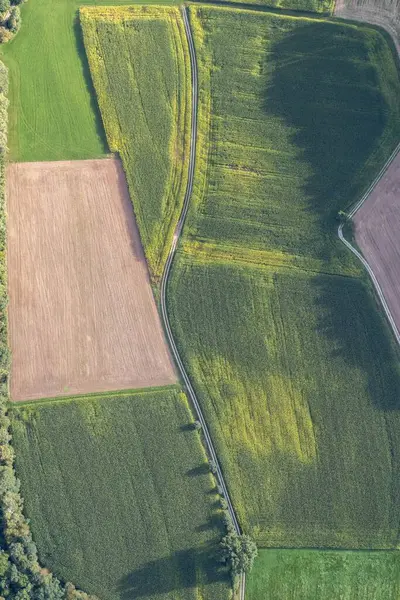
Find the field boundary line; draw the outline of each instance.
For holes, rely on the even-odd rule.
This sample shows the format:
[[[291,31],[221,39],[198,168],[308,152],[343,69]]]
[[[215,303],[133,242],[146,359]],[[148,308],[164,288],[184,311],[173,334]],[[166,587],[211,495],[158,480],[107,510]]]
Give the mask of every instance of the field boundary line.
[[[215,465],[217,478],[228,506],[228,510],[237,534],[241,534],[241,531],[223,475],[209,430],[198,399],[182,361],[172,332],[167,309],[167,287],[173,262],[188,210],[192,193],[195,167],[196,153],[198,101],[198,74],[195,48],[187,11],[187,7],[183,5],[181,9],[190,56],[192,92],[192,110],[188,178],[183,205],[179,219],[175,229],[172,242],[161,280],[161,296],[160,300],[161,314],[167,338],[174,358],[185,385],[188,394],[196,413],[198,419],[201,424],[205,442],[209,455]],[[244,600],[245,590],[245,578],[244,573],[240,579],[240,600]]]
[[[381,287],[371,267],[368,262],[360,252],[344,237],[343,228],[344,224],[342,222],[338,228],[338,237],[351,252],[358,258],[365,268],[369,275],[372,281],[385,313],[393,332],[397,342],[400,346],[400,334],[390,309],[388,305]],[[393,162],[400,152],[400,142],[394,150],[380,171],[361,198],[353,207],[348,214],[349,218],[352,219],[356,213],[362,206],[385,174]]]

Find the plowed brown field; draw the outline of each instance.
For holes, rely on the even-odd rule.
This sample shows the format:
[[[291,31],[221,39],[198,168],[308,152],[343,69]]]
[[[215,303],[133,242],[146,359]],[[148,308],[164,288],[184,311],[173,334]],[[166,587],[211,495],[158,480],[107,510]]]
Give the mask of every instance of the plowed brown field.
[[[12,354],[11,383],[11,399],[19,400],[169,384],[177,381],[152,293],[148,272],[122,168],[117,159],[11,164],[7,170],[9,317],[9,335]]]
[[[364,256],[372,269],[380,285],[397,327],[400,331],[400,202],[400,154],[399,154],[361,207],[355,214],[353,218],[355,229],[355,239]]]

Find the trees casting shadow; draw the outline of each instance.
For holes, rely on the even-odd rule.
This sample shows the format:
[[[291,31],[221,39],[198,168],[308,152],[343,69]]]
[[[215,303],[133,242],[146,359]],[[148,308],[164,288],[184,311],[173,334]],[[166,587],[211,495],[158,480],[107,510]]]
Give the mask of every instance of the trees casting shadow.
[[[368,55],[371,39],[366,40],[364,30],[315,21],[292,29],[272,47],[276,65],[265,87],[264,111],[269,115],[279,116],[293,131],[291,140],[298,149],[300,158],[310,167],[310,175],[306,180],[302,192],[308,200],[310,216],[317,216],[318,227],[314,241],[305,230],[305,237],[317,251],[317,257],[325,261],[342,255],[346,261],[356,260],[337,238],[337,213],[357,199],[369,177],[360,178],[359,174],[375,151],[389,118],[390,108],[379,89],[378,75]],[[373,295],[361,280],[346,278],[346,285],[342,279],[321,275],[312,278],[311,283],[317,289],[316,302],[319,321],[316,333],[331,341],[332,357],[341,356],[347,364],[363,371],[367,375],[369,392],[376,408],[385,411],[400,409],[400,387],[399,354],[391,339],[391,332]],[[383,36],[377,34],[373,41],[375,50],[381,50],[386,42]],[[376,164],[369,167],[370,181],[376,175]],[[379,159],[383,162],[387,157],[381,154]]]
[[[175,552],[169,556],[149,562],[125,576],[119,581],[118,590],[121,600],[132,600],[145,597],[155,598],[162,594],[195,587],[197,583],[196,574],[201,570],[204,584],[208,584],[226,580],[227,576],[226,569],[218,565],[217,558],[210,548],[190,548]]]

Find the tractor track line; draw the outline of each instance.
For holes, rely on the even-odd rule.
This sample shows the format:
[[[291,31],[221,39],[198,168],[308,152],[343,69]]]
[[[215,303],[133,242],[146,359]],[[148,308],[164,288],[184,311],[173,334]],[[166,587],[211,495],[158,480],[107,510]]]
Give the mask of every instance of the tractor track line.
[[[188,178],[182,210],[174,233],[172,242],[161,280],[161,296],[160,300],[161,314],[167,338],[173,355],[198,419],[201,424],[205,442],[209,455],[216,467],[216,476],[228,505],[228,510],[237,534],[241,533],[240,527],[230,497],[207,424],[197,397],[181,358],[172,332],[167,309],[167,288],[173,262],[188,210],[192,193],[195,167],[196,151],[197,123],[198,91],[198,75],[196,54],[186,6],[182,6],[182,14],[189,51],[191,68],[192,100],[192,110]],[[245,592],[245,579],[244,574],[240,579],[239,594],[240,600],[244,600]]]

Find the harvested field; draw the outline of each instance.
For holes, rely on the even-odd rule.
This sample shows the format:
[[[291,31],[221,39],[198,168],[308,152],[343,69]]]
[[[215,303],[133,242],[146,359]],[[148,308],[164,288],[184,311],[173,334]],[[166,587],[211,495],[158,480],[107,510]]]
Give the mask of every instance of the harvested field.
[[[400,330],[400,241],[399,237],[400,209],[398,200],[400,195],[400,155],[398,155],[363,205],[356,213],[353,218],[355,229],[355,238],[358,245],[375,274],[378,280],[397,326]]]
[[[164,338],[151,289],[147,267],[142,249],[122,168],[117,159],[13,164],[8,167],[7,180],[8,224],[9,318],[10,347],[12,352],[11,397],[14,401],[75,394],[169,384],[176,379],[170,356]]]
[[[393,39],[398,52],[400,53],[400,0],[337,0],[334,13],[337,17],[365,22],[380,26],[390,33]]]

